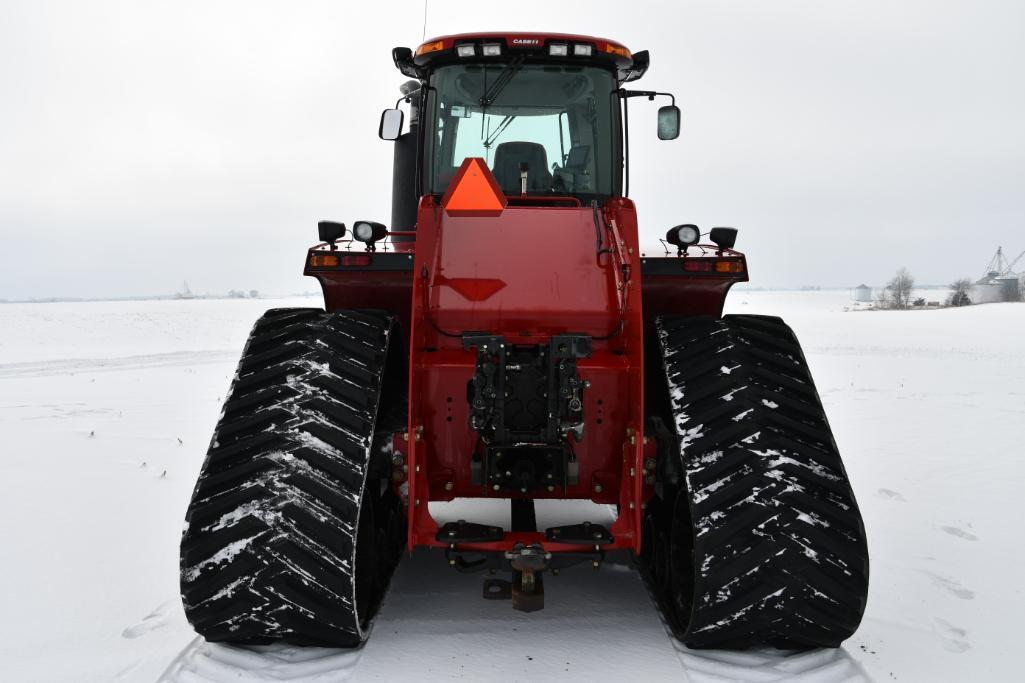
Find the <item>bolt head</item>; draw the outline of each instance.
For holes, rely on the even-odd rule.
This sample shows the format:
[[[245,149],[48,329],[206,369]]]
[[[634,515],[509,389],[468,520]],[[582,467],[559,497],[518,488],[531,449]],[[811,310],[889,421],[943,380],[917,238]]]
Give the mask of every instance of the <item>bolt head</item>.
[[[594,488],[594,492],[597,493],[601,493],[604,491],[604,487],[600,484],[595,484]]]
[[[447,481],[444,486],[445,491],[452,491],[454,488],[454,483],[451,481]]]

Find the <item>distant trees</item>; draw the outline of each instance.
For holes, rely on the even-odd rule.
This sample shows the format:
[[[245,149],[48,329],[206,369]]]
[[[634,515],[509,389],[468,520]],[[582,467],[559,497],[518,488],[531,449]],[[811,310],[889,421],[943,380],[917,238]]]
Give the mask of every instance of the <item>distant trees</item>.
[[[911,302],[911,298],[914,285],[914,278],[907,269],[902,267],[897,272],[893,278],[888,282],[884,289],[883,301],[887,308],[907,309]]]
[[[946,302],[948,306],[964,306],[972,304],[969,293],[972,283],[970,279],[964,278],[957,280],[950,285],[952,291]]]

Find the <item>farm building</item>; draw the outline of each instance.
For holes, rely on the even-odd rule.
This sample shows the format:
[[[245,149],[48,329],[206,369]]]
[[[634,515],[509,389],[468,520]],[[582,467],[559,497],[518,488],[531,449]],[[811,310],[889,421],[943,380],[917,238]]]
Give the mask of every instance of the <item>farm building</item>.
[[[1025,277],[1013,270],[1015,266],[1025,255],[1024,251],[1009,263],[1003,254],[1002,248],[998,247],[997,251],[987,268],[986,274],[972,285],[969,291],[969,296],[973,304],[1022,301],[1025,286],[1022,281]]]

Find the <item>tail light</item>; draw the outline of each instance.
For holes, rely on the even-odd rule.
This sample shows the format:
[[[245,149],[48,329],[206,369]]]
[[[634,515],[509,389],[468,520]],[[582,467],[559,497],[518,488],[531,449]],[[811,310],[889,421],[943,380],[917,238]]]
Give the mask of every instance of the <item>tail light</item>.
[[[309,266],[317,268],[324,268],[337,267],[340,263],[341,260],[339,255],[331,253],[311,253],[309,259]]]
[[[744,273],[744,264],[742,260],[738,259],[704,259],[691,257],[683,260],[683,270],[687,272],[702,273],[733,274],[740,274]]]
[[[367,267],[373,264],[373,257],[369,254],[346,254],[317,252],[309,255],[309,266],[313,268],[361,267]]]

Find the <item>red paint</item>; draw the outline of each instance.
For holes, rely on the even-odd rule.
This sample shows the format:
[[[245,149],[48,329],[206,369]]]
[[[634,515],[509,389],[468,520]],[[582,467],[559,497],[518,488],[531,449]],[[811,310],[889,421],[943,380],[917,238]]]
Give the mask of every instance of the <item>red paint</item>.
[[[458,215],[431,196],[424,196],[419,207],[416,241],[390,245],[393,261],[412,258],[412,266],[400,271],[376,271],[348,265],[357,254],[342,251],[342,266],[306,269],[322,283],[327,308],[383,308],[399,315],[410,359],[408,441],[402,441],[408,469],[409,545],[445,546],[434,539],[439,526],[429,514],[427,502],[462,497],[507,497],[471,483],[469,460],[478,437],[469,425],[466,386],[475,369],[475,352],[462,349],[461,332],[473,331],[504,335],[508,343],[537,344],[560,332],[592,335],[593,355],[578,362],[578,375],[592,384],[584,393],[585,437],[574,445],[578,466],[578,483],[555,493],[531,494],[535,498],[578,498],[619,505],[621,514],[612,527],[615,548],[640,549],[641,504],[653,493],[643,484],[644,458],[653,454],[653,443],[644,444],[644,327],[662,313],[719,316],[730,285],[747,279],[746,262],[741,273],[685,270],[684,262],[703,262],[699,257],[640,258],[636,212],[629,198],[612,198],[601,209],[604,254],[597,253],[594,217],[591,207],[506,205],[496,216]],[[545,541],[542,534],[509,534],[501,542],[461,545],[461,550],[508,550],[517,542],[538,542],[553,553],[583,549]],[[724,257],[743,262],[743,255],[729,250]],[[665,274],[644,275],[643,268]],[[310,253],[326,253],[323,244]],[[706,262],[713,264],[720,257],[710,255]]]

